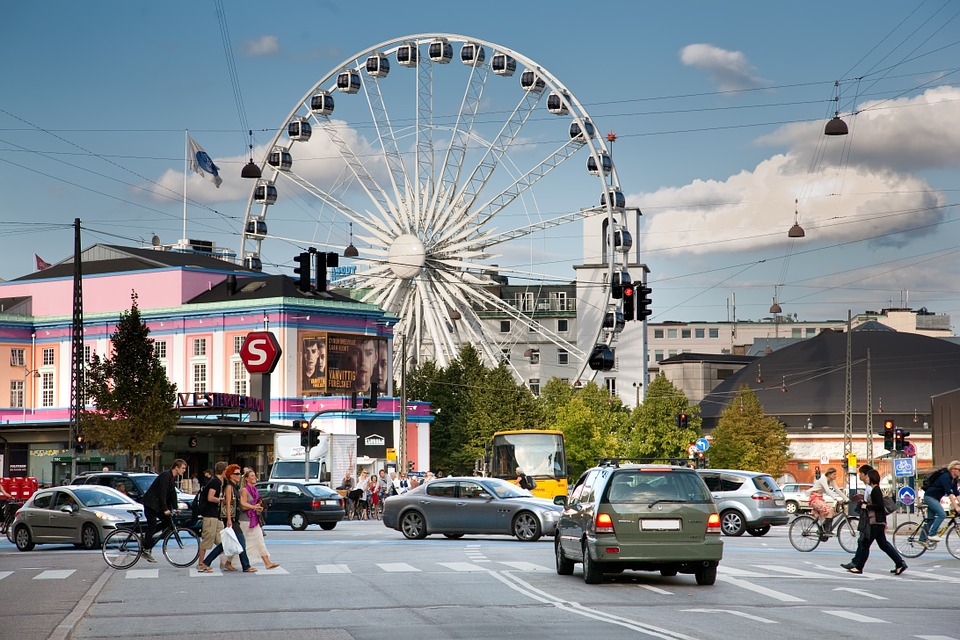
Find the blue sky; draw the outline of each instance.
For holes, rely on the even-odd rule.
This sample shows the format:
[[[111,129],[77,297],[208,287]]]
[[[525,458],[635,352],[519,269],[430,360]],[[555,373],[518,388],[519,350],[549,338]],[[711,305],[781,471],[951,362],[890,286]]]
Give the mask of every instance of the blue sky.
[[[734,295],[738,319],[767,318],[774,294],[785,313],[811,320],[836,319],[868,309],[907,306],[960,316],[958,202],[960,195],[960,7],[955,2],[787,3],[755,2],[603,2],[601,13],[582,3],[514,3],[507,8],[467,3],[434,3],[428,10],[404,11],[402,3],[223,3],[242,104],[242,115],[235,97],[214,2],[137,3],[106,1],[91,3],[55,2],[45,6],[44,15],[22,3],[5,6],[0,26],[3,90],[0,94],[0,184],[5,195],[0,222],[0,278],[11,279],[33,271],[35,254],[53,263],[72,253],[74,217],[84,221],[83,243],[148,244],[154,232],[167,244],[182,237],[185,128],[221,168],[221,189],[189,173],[188,235],[237,250],[251,184],[238,176],[247,155],[245,128],[254,129],[256,160],[306,92],[345,60],[375,45],[404,35],[437,32],[463,34],[507,47],[539,63],[575,95],[602,132],[617,133],[612,154],[628,204],[644,211],[640,243],[654,293],[654,320],[726,320]],[[269,218],[286,239],[263,245],[267,271],[292,273],[292,257],[306,241],[342,247],[349,240],[347,225],[308,221],[309,201]],[[570,281],[577,259],[579,227],[569,227],[530,255],[539,271]],[[570,192],[555,188],[537,196],[542,215],[560,213],[571,202],[595,205],[597,188],[570,183]],[[852,131],[847,137],[824,137],[823,125],[838,110]],[[796,214],[807,237],[787,239]],[[500,229],[520,223],[504,217]]]

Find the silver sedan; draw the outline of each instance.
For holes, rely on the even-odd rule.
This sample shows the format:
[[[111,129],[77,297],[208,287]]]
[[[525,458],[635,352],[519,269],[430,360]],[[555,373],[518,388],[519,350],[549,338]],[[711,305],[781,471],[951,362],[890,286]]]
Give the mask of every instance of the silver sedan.
[[[530,492],[504,480],[493,478],[471,477],[450,477],[433,480],[404,494],[387,498],[384,504],[383,521],[387,527],[401,531],[407,539],[421,539],[432,533],[440,533],[450,538],[457,538],[467,534],[503,534],[516,536],[520,541],[536,541],[543,535],[553,536],[562,508],[548,500],[534,497]]]

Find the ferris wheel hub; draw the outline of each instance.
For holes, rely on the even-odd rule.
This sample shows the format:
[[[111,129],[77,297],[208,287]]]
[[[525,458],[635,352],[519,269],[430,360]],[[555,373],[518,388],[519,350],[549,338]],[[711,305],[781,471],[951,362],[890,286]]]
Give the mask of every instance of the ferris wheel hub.
[[[410,234],[405,234],[397,237],[390,246],[388,254],[388,260],[391,269],[395,276],[401,279],[409,280],[417,276],[425,263],[426,251],[423,243],[417,236]]]

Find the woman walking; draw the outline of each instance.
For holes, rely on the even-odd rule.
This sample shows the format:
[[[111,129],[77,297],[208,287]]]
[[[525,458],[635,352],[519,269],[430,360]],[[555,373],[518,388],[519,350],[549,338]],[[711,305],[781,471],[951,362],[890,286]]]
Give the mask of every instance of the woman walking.
[[[241,477],[240,465],[232,464],[226,468],[224,481],[223,498],[221,505],[220,517],[224,524],[224,528],[231,528],[237,537],[242,549],[239,555],[243,572],[252,573],[258,570],[250,565],[246,551],[246,543],[244,533],[238,520],[240,508],[239,493],[239,484]],[[222,543],[216,546],[207,556],[204,560],[203,565],[208,568],[215,559],[224,552]],[[237,571],[227,562],[223,568],[228,571]]]
[[[239,520],[246,539],[248,557],[261,557],[267,570],[276,568],[280,565],[271,561],[269,553],[265,545],[260,519],[263,512],[263,505],[260,501],[260,497],[256,487],[257,475],[253,469],[247,470],[242,480],[242,488],[240,492],[240,515]]]
[[[879,486],[880,476],[876,469],[869,468],[865,471],[862,466],[860,473],[860,479],[868,485],[865,493],[867,497],[862,506],[860,518],[861,524],[861,536],[856,553],[852,562],[840,565],[852,573],[861,574],[869,556],[869,548],[875,539],[878,547],[888,555],[895,565],[891,572],[896,575],[900,575],[907,569],[907,565],[896,549],[886,538],[886,512],[883,502],[883,495]],[[868,521],[868,526],[863,526],[864,521]]]

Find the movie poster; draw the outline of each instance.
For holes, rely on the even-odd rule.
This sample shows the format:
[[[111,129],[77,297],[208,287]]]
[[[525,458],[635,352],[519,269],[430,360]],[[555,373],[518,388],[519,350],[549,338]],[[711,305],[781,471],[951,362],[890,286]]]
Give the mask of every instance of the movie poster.
[[[380,394],[386,394],[389,387],[389,362],[388,343],[386,339],[359,335],[322,332],[300,332],[298,342],[300,369],[300,391],[302,396],[321,395],[349,395],[354,392],[360,395],[369,395],[373,380],[377,380]]]

